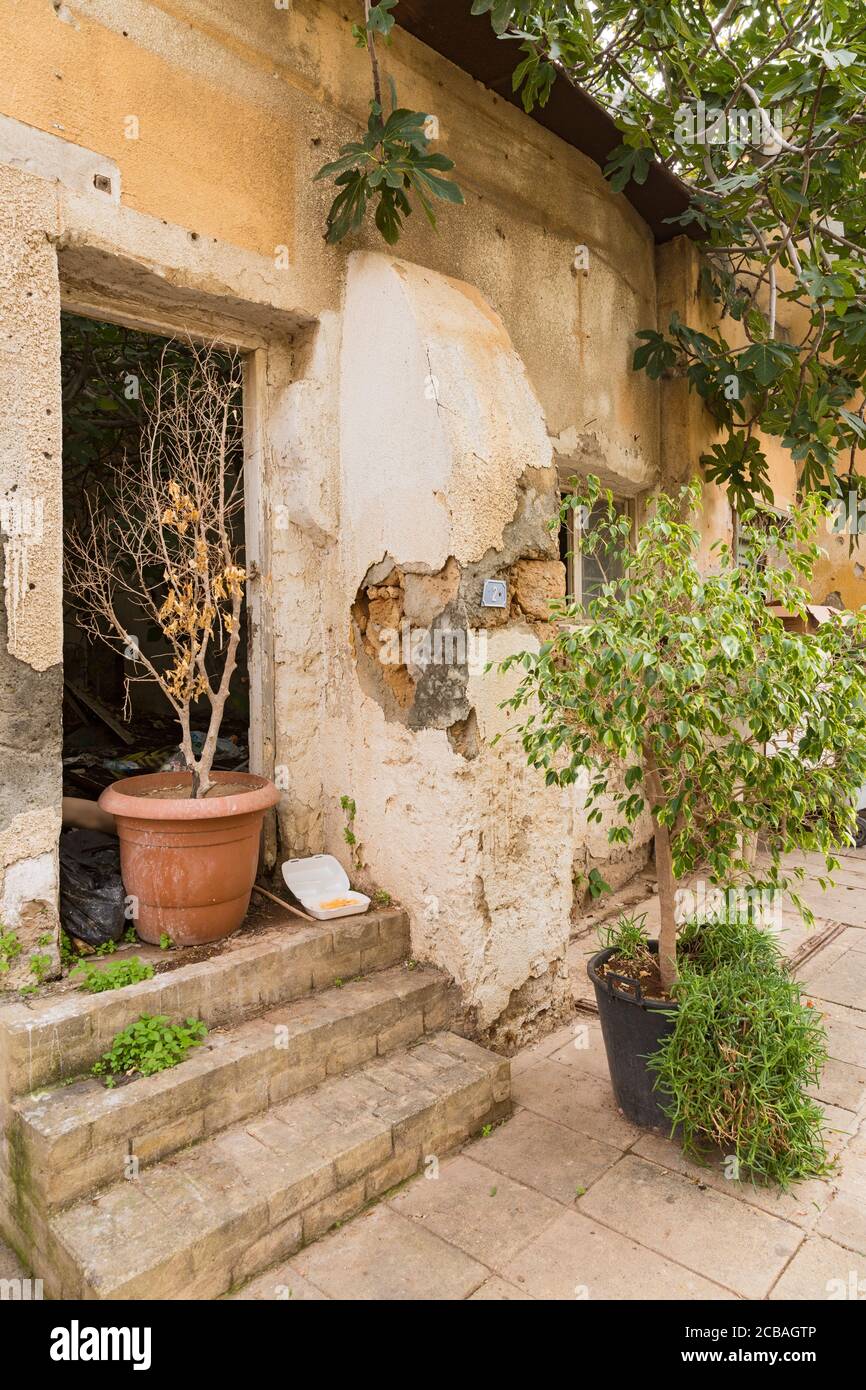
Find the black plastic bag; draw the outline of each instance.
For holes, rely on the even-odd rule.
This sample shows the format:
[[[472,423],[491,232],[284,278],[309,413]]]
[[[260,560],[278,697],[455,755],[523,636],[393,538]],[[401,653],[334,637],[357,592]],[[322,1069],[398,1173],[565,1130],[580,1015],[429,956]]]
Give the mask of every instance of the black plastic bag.
[[[93,946],[99,946],[109,941],[119,942],[127,925],[125,914],[125,892],[120,872],[119,842],[117,838],[94,830],[70,829],[62,832],[60,839],[60,910],[61,924],[68,934]]]

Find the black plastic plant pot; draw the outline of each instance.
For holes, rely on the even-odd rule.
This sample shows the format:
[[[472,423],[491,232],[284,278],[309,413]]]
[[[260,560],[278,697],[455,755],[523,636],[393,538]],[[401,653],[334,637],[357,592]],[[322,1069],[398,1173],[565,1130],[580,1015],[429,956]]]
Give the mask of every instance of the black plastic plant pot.
[[[654,1089],[655,1074],[647,1069],[647,1059],[659,1049],[662,1041],[674,1029],[676,1005],[668,1000],[649,999],[643,995],[638,981],[625,975],[601,972],[601,968],[615,953],[615,948],[607,948],[592,956],[587,966],[589,977],[594,986],[604,1042],[615,1098],[625,1117],[634,1124],[646,1128],[670,1130],[670,1121],[662,1107],[663,1095]],[[649,942],[651,951],[657,951],[657,941]]]

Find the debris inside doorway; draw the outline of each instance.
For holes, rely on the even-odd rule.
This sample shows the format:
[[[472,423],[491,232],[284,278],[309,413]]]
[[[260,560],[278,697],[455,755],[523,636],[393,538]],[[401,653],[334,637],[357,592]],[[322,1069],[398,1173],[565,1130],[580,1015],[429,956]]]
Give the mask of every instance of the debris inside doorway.
[[[61,925],[68,935],[95,948],[120,941],[128,924],[125,913],[125,892],[120,871],[119,843],[116,836],[105,834],[98,830],[65,829],[60,836],[60,909]]]

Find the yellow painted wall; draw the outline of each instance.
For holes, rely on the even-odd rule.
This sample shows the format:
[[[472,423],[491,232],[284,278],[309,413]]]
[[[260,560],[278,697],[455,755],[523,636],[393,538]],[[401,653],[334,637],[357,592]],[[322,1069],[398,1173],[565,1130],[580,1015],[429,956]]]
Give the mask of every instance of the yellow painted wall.
[[[61,21],[47,0],[4,0],[0,7],[0,47],[6,56],[0,86],[0,106],[5,114],[108,156],[120,165],[124,202],[138,210],[254,250],[268,251],[292,231],[293,131],[283,127],[276,139],[260,106],[184,64],[185,41],[180,31],[173,58],[149,51],[145,45],[148,28],[142,20],[119,32],[104,26],[87,13],[97,7],[72,5],[70,22]],[[128,138],[131,118],[138,123],[138,138]],[[200,41],[194,31],[189,44]]]
[[[365,232],[336,249],[323,245],[322,232],[331,190],[312,181],[314,173],[363,122],[369,97],[368,58],[351,43],[345,5],[332,0],[293,0],[290,11],[247,0],[72,0],[56,9],[50,0],[0,0],[0,112],[117,162],[124,205],[196,234],[198,238],[272,259],[285,246],[303,296],[303,313],[313,316],[340,303],[347,249],[381,245],[375,232]],[[680,381],[659,388],[629,368],[635,331],[656,321],[665,324],[673,307],[697,324],[713,311],[698,295],[695,249],[681,240],[654,251],[648,229],[623,197],[612,195],[597,167],[400,30],[382,58],[404,102],[439,115],[442,149],[455,159],[468,207],[442,210],[438,236],[416,214],[400,243],[400,255],[474,284],[501,315],[525,363],[563,457],[594,461],[647,485],[659,468],[667,485],[688,475],[715,434],[708,414]],[[836,592],[857,607],[866,600],[857,552],[849,559],[847,539],[827,536],[830,555],[816,576],[816,598]],[[772,477],[780,502],[789,497],[795,477],[787,454],[770,442]],[[709,537],[729,524],[725,499],[707,487],[705,524]],[[589,273],[573,271],[573,252],[578,243],[590,248]]]
[[[270,259],[284,245],[305,289],[304,312],[315,314],[340,303],[347,249],[382,246],[374,230],[339,248],[325,247],[321,236],[332,190],[312,181],[314,173],[365,122],[371,89],[367,56],[354,46],[346,17],[351,6],[327,0],[293,0],[290,12],[249,0],[70,0],[56,13],[51,0],[0,0],[0,48],[8,57],[0,74],[0,112],[114,159],[120,167],[123,205]],[[649,230],[623,196],[612,195],[597,166],[399,29],[382,62],[396,81],[401,102],[440,116],[442,150],[455,159],[468,207],[442,210],[438,236],[417,212],[400,243],[401,256],[475,284],[504,320],[544,406],[552,435],[593,429],[613,461],[638,477],[650,477],[657,466],[657,389],[629,371],[633,333],[655,318],[653,247]],[[590,249],[589,273],[574,272],[574,248],[580,243]],[[128,116],[138,117],[139,139],[126,139]]]

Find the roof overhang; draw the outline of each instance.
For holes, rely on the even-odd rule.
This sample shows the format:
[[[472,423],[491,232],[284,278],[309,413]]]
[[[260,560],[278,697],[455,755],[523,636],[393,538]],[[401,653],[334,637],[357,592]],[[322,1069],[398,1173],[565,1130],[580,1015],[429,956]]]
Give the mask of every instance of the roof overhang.
[[[487,15],[472,17],[469,0],[401,0],[395,17],[401,27],[503,98],[522,109],[520,97],[512,92],[512,76],[517,60],[517,45],[496,38]],[[612,150],[623,142],[613,120],[591,96],[563,80],[555,81],[547,106],[535,108],[530,117],[604,168]],[[657,163],[652,165],[643,186],[630,182],[623,193],[651,228],[656,242],[661,244],[684,232],[700,235],[695,223],[684,229],[666,220],[681,214],[688,204],[688,192],[681,180]]]

